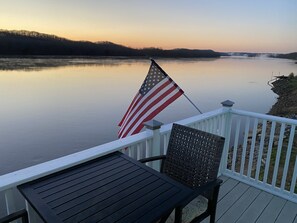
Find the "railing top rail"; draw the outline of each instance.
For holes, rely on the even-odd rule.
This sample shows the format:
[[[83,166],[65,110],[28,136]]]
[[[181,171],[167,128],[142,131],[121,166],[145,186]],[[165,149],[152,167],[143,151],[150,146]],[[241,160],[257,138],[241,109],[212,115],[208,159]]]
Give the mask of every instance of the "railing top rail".
[[[214,110],[206,113],[201,114],[188,118],[175,122],[175,123],[183,125],[187,125],[200,121],[212,118],[229,112],[230,111],[223,108],[219,108],[221,109]],[[171,130],[172,126],[173,123],[169,123],[171,124],[166,124],[161,126],[160,133],[163,134],[164,134]]]
[[[50,174],[59,171],[76,165],[107,154],[113,152],[114,152],[147,139],[151,139],[153,135],[152,132],[145,131],[138,134],[121,139],[116,140],[111,142],[88,149],[75,153],[52,160],[13,172],[0,176],[0,191],[2,191],[18,185]]]
[[[235,109],[232,109],[231,112],[233,114],[245,116],[253,117],[266,120],[279,122],[291,125],[297,125],[297,120],[293,119],[292,119],[281,117],[271,115],[263,114],[247,111]]]

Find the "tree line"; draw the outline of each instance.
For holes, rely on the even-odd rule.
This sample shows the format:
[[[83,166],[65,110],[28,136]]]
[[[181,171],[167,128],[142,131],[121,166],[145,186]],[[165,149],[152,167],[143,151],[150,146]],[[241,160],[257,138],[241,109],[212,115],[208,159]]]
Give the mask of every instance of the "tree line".
[[[152,48],[136,49],[108,42],[74,41],[56,36],[36,32],[24,31],[14,31],[0,30],[0,55],[15,56],[29,56],[42,55],[49,56],[53,55],[62,56],[116,56],[139,57],[157,57],[180,58],[190,58],[207,57],[211,58],[216,57],[220,57],[220,53],[210,50],[201,50],[179,49],[165,50],[157,48]]]

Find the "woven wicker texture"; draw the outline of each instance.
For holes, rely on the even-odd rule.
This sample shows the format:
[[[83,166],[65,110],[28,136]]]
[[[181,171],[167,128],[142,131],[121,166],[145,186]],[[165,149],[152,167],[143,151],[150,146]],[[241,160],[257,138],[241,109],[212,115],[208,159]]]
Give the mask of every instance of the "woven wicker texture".
[[[178,181],[185,184],[194,189],[216,179],[217,177],[221,157],[224,144],[224,138],[219,136],[181,125],[173,124],[173,126],[169,141],[166,159],[164,163],[163,172]]]

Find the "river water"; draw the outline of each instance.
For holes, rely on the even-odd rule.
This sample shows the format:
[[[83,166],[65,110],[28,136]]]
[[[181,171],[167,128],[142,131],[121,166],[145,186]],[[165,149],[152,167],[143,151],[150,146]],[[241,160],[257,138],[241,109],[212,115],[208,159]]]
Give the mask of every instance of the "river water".
[[[0,63],[0,96],[1,100],[0,119],[0,175],[9,172],[79,151],[117,139],[118,124],[130,103],[143,81],[148,71],[150,64],[150,60],[118,59],[79,59],[23,59],[1,58]],[[297,65],[291,60],[264,58],[228,57],[217,59],[160,59],[156,61],[185,92],[190,99],[204,112],[219,108],[221,102],[227,99],[235,102],[234,108],[263,113],[267,113],[278,97],[272,92],[267,84],[273,75],[297,73]],[[164,123],[169,123],[198,114],[195,108],[182,96],[155,118]]]

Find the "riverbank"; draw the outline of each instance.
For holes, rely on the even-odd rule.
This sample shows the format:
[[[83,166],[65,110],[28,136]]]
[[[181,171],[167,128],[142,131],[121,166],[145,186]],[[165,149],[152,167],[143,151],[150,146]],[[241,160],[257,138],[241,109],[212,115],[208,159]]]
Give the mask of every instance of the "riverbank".
[[[248,138],[245,145],[243,144],[239,145],[236,151],[236,153],[238,160],[235,165],[235,169],[240,170],[242,164],[241,159],[244,157],[242,153],[245,153],[245,159],[244,163],[249,163],[252,156],[253,159],[251,171],[255,172],[257,168],[257,163],[260,157],[262,166],[259,172],[259,179],[262,180],[265,178],[265,170],[268,164],[269,173],[273,173],[275,170],[275,165],[278,165],[279,173],[275,179],[277,187],[281,187],[282,183],[282,174],[287,167],[287,178],[291,179],[294,173],[295,159],[297,152],[297,135],[292,132],[291,125],[286,125],[276,122],[266,121],[264,126],[262,123],[258,124],[255,137],[254,136],[255,133],[251,129],[248,133]],[[269,83],[272,87],[272,91],[279,96],[277,102],[272,107],[268,114],[290,118],[297,118],[297,76],[291,74],[288,76],[278,76],[275,81]],[[234,154],[233,155],[234,148],[231,148],[229,155],[229,167],[231,167]],[[267,182],[272,183],[273,181],[274,174],[267,174]],[[290,191],[291,183],[286,181],[285,188]],[[262,140],[263,128],[266,133],[263,142]],[[248,173],[248,166],[246,166],[243,172]],[[289,141],[292,140],[292,136],[294,136],[293,141],[291,141],[291,146]],[[288,157],[288,148],[290,154]],[[295,191],[297,191],[297,187],[295,187]]]
[[[271,83],[273,87],[272,86],[272,91],[278,95],[279,96],[277,101],[272,107],[268,114],[274,115],[291,118],[296,117],[297,113],[297,76],[292,73],[288,76],[285,76],[278,79]]]

